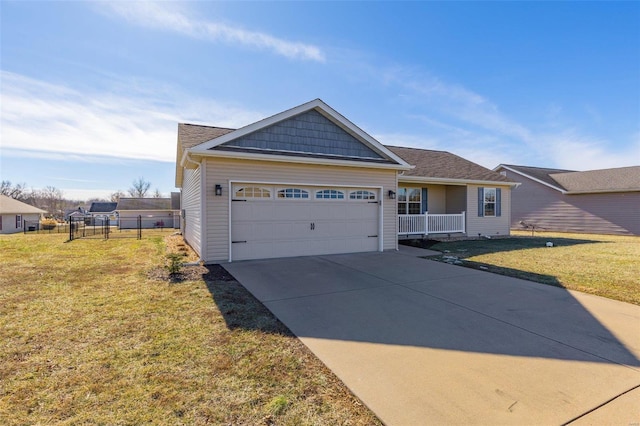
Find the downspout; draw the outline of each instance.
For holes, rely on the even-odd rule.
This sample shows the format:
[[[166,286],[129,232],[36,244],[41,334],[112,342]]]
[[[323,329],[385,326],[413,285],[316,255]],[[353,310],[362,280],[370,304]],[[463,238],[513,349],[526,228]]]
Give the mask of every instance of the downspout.
[[[199,165],[201,164],[191,159],[190,154],[188,150],[185,150],[180,163],[180,166],[184,168],[185,167],[185,163],[190,163],[195,166],[197,167],[201,166]],[[203,261],[202,257],[200,257],[194,262],[188,262],[181,264],[184,266],[196,266],[200,265]],[[201,250],[199,251],[202,251],[202,247]]]

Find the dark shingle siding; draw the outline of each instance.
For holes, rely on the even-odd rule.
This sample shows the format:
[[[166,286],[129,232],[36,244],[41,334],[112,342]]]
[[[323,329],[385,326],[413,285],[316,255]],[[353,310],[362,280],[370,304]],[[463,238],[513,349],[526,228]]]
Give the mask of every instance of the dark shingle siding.
[[[274,153],[287,153],[294,152],[307,154],[326,155],[346,157],[382,159],[381,155],[362,143],[349,133],[315,110],[311,110],[233,140],[214,148],[215,149],[235,148],[265,150]]]

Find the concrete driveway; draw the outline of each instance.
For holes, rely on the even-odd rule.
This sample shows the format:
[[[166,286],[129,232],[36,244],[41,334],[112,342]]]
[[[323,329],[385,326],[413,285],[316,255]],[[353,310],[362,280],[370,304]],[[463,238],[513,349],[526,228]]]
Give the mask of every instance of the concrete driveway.
[[[443,424],[599,424],[637,425],[640,421],[640,307],[581,293],[417,258],[418,251],[323,256],[240,262],[222,265],[263,303],[385,423],[391,425]]]

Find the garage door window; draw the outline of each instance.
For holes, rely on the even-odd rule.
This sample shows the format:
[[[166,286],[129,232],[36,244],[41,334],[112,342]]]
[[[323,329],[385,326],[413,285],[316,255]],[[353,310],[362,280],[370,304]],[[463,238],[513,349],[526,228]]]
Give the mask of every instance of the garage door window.
[[[283,199],[309,199],[309,192],[303,189],[297,188],[285,188],[287,189],[282,189],[278,191],[278,198]]]
[[[321,190],[316,192],[316,199],[344,199],[345,197],[344,192],[338,190],[330,189],[324,189],[326,190]]]
[[[235,198],[245,199],[254,198],[271,198],[271,191],[265,188],[259,187],[249,186],[251,187],[241,187],[236,190],[234,194]]]
[[[348,197],[352,200],[375,200],[376,196],[374,192],[363,190],[359,190],[355,191],[351,191]]]

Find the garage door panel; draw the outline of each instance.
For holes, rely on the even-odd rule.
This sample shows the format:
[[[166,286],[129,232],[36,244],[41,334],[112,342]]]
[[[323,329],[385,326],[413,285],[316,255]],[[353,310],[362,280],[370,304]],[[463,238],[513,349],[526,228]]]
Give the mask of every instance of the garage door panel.
[[[371,251],[376,251],[379,247],[379,204],[361,200],[307,199],[273,199],[248,199],[244,201],[232,203],[231,216],[232,260],[237,260],[326,254]]]

